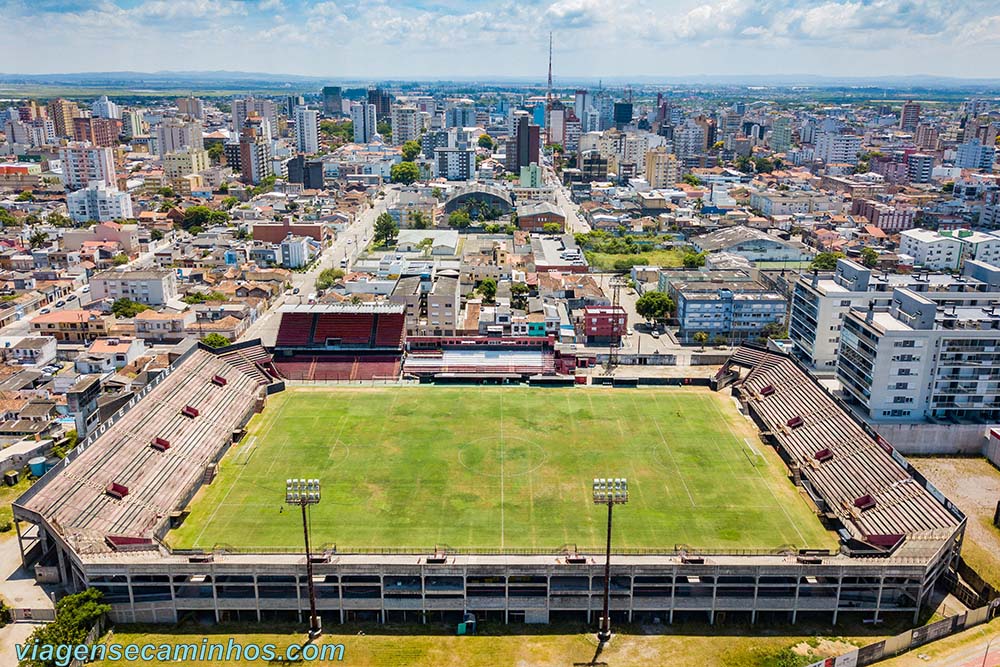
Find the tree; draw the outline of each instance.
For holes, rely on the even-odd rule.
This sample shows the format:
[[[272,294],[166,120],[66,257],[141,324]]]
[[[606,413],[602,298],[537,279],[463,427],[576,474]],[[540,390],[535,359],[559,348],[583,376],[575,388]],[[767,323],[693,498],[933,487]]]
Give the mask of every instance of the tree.
[[[440,200],[443,194],[442,188],[438,187],[433,187],[431,193],[433,198]]]
[[[768,158],[761,157],[754,160],[754,164],[755,168],[758,173],[769,173],[775,170],[775,164]]]
[[[698,253],[693,251],[689,251],[684,254],[682,261],[684,268],[693,269],[702,267],[706,264],[707,256],[706,252]]]
[[[954,192],[955,185],[955,181],[950,181],[943,184],[941,188],[942,192],[946,193],[950,193]]]
[[[659,321],[666,319],[675,308],[675,304],[669,295],[663,292],[657,291],[649,291],[640,296],[636,303],[636,312],[646,320]]]
[[[231,209],[240,202],[236,197],[232,196],[227,196],[222,199],[220,205],[222,209],[227,211]]]
[[[66,216],[56,212],[52,212],[47,216],[46,221],[48,225],[61,228],[70,227],[74,226],[72,220]]]
[[[161,230],[157,229],[153,229],[150,234],[151,241],[159,241],[164,238],[164,234]]]
[[[218,188],[218,192],[224,194],[228,193],[230,187],[228,182],[222,182]]]
[[[707,332],[700,331],[693,334],[693,340],[701,345],[701,351],[704,351],[706,342],[709,340],[709,336]]]
[[[495,144],[491,137],[487,134],[481,134],[478,138],[478,146],[484,148],[492,150],[494,148]]]
[[[381,120],[377,122],[376,129],[377,133],[386,141],[391,140],[392,136],[392,130],[391,126],[389,122],[385,120]]]
[[[526,283],[520,282],[512,282],[510,288],[512,296],[512,302],[515,307],[523,310],[527,308],[527,304],[529,291],[529,287]]]
[[[73,646],[84,644],[88,634],[100,618],[111,611],[111,605],[102,603],[103,593],[95,588],[89,588],[84,591],[66,596],[56,603],[56,619],[51,623],[37,627],[26,641],[26,645],[39,645],[39,651],[35,656],[20,661],[20,667],[55,667],[55,665],[67,664],[58,654],[59,645]]]
[[[691,173],[687,173],[682,176],[682,182],[695,187],[700,186],[702,183],[698,177]]]
[[[463,208],[453,212],[449,216],[448,222],[449,226],[459,229],[465,229],[471,225],[471,218],[467,210]]]
[[[149,310],[148,306],[131,300],[127,298],[119,298],[112,303],[112,312],[116,317],[123,318],[132,318],[145,310]]]
[[[844,254],[840,252],[822,252],[817,254],[810,265],[810,269],[821,271],[833,271],[836,267],[837,260],[844,257]]]
[[[213,164],[219,164],[224,154],[224,148],[222,144],[218,143],[212,143],[207,150],[209,157]]]
[[[482,296],[485,303],[494,303],[497,290],[497,284],[495,279],[491,278],[485,278],[480,283],[478,291]]]
[[[315,286],[317,290],[324,290],[328,289],[338,280],[344,277],[345,273],[342,269],[330,269],[322,270],[315,282]]]
[[[861,250],[861,263],[868,268],[873,268],[878,264],[879,258],[879,253],[870,247],[866,247]]]
[[[564,227],[559,223],[553,222],[543,223],[543,233],[548,234],[558,234],[562,232]]]
[[[394,165],[390,168],[390,180],[394,183],[399,183],[407,185],[411,184],[419,179],[420,175],[419,169],[415,163],[405,161]]]
[[[766,343],[767,340],[774,339],[782,339],[787,338],[787,331],[782,322],[769,322],[761,328],[761,335],[758,340],[762,343]]]
[[[160,188],[156,192],[157,194],[165,198],[176,198],[176,194],[172,187],[165,186]]]
[[[398,226],[394,218],[388,212],[383,212],[376,218],[374,229],[374,240],[377,245],[388,245],[396,236],[398,232]]]
[[[112,260],[114,266],[123,266],[129,262],[128,256],[123,253],[119,253],[114,256]]]
[[[34,201],[34,196],[31,190],[26,190],[21,192],[20,192],[16,198],[16,201],[22,202],[27,201]]]
[[[47,246],[49,242],[48,236],[44,231],[36,230],[29,236],[29,244],[32,249]]]
[[[182,227],[190,232],[192,227],[203,227],[214,224],[224,224],[228,222],[230,218],[228,213],[224,211],[217,211],[202,205],[190,207],[184,211],[184,216],[181,223]]]
[[[406,141],[402,146],[402,150],[403,160],[407,162],[411,162],[421,153],[421,147],[420,143],[414,140]]]
[[[212,332],[201,339],[201,342],[208,346],[213,348],[226,347],[231,343],[231,340],[220,334]]]
[[[410,227],[414,229],[427,229],[429,226],[429,220],[426,214],[421,211],[413,211],[410,215]]]
[[[224,293],[216,291],[206,293],[200,292],[193,292],[184,296],[181,300],[185,303],[193,305],[196,304],[201,304],[210,301],[217,301],[224,302],[229,300],[229,297]]]

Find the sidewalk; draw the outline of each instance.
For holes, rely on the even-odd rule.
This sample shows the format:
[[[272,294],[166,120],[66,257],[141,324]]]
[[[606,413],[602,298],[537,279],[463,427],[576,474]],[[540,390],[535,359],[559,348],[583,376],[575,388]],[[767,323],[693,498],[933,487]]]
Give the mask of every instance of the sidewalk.
[[[0,539],[0,594],[11,607],[39,609],[55,607],[50,595],[56,592],[57,587],[40,585],[36,583],[32,572],[21,568],[21,560],[16,537],[8,536]],[[0,630],[0,666],[17,665],[14,644],[23,642],[39,624],[27,622],[10,623]]]

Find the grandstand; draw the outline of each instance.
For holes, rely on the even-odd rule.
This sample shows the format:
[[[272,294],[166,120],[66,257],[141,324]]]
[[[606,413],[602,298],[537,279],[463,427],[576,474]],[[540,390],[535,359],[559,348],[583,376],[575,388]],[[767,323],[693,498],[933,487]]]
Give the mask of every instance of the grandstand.
[[[886,442],[859,421],[788,356],[744,346],[723,366],[714,378],[718,385],[734,384],[733,389],[766,438],[776,446],[793,473],[820,509],[843,526],[844,544],[860,553],[884,554],[901,545],[909,538],[919,539],[952,534],[962,521],[962,514],[927,482],[915,480],[911,466]]]
[[[202,346],[192,347],[112,421],[106,422],[68,457],[48,473],[18,500],[19,513],[43,521],[54,529],[44,534],[58,535],[79,554],[115,550],[126,544],[129,548],[155,548],[154,536],[165,531],[166,516],[183,508],[255,411],[263,409],[265,386],[273,381],[261,366],[269,357],[257,341],[217,352]]]
[[[401,304],[356,304],[287,305],[282,308],[275,348],[273,367],[278,376],[291,380],[318,381],[349,381],[399,378],[402,361],[402,349],[405,327],[405,315]]]
[[[275,345],[275,349],[287,351],[321,349],[360,349],[398,350],[402,347],[405,322],[403,306],[397,304],[366,303],[354,304],[285,305],[280,309],[281,317]]]
[[[403,366],[405,374],[419,377],[474,376],[497,374],[517,378],[538,375],[550,375],[555,373],[555,360],[553,352],[547,349],[501,349],[481,348],[477,349],[446,348],[438,350],[414,350],[409,353]]]

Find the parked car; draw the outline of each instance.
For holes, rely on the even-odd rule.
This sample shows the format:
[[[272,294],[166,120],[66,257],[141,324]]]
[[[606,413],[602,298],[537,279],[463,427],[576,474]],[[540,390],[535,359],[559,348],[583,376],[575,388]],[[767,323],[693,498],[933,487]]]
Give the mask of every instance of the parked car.
[[[297,295],[300,293],[300,288],[296,287],[292,290],[292,294]]]
[[[39,313],[45,315],[43,314],[47,314],[51,312],[51,309],[46,307],[47,308],[44,308],[40,309]]]
[[[82,293],[86,293],[90,292],[90,288],[91,289],[89,285],[85,285],[82,289]]]
[[[655,338],[653,339],[657,339],[660,337],[660,333],[658,331],[654,330],[650,332],[651,337]]]
[[[75,300],[78,298],[77,295],[73,294],[71,294],[66,297],[66,301],[70,301]]]
[[[57,307],[61,307],[65,306],[66,302],[64,300],[60,300],[56,302],[55,306]]]

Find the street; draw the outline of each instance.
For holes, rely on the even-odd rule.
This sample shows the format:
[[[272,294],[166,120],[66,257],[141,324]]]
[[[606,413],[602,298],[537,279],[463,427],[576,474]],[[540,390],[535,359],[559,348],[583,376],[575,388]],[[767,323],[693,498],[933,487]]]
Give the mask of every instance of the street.
[[[545,169],[546,179],[548,184],[554,187],[556,196],[556,203],[562,210],[566,218],[566,231],[570,233],[583,233],[591,231],[589,224],[578,214],[579,206],[571,200],[568,189],[563,185],[554,171],[551,165],[546,164]]]
[[[347,258],[350,266],[371,240],[376,219],[398,197],[398,192],[390,186],[386,186],[384,198],[376,199],[374,206],[361,212],[349,228],[338,234],[334,242],[323,251],[318,262],[306,272],[293,273],[291,279],[292,286],[276,299],[267,312],[251,325],[239,339],[248,341],[259,337],[265,345],[272,345],[276,337],[280,318],[278,312],[281,306],[287,303],[305,303],[309,294],[315,291],[315,282],[323,270],[331,268],[340,268],[341,260]],[[296,288],[300,291],[297,295],[290,293]]]

